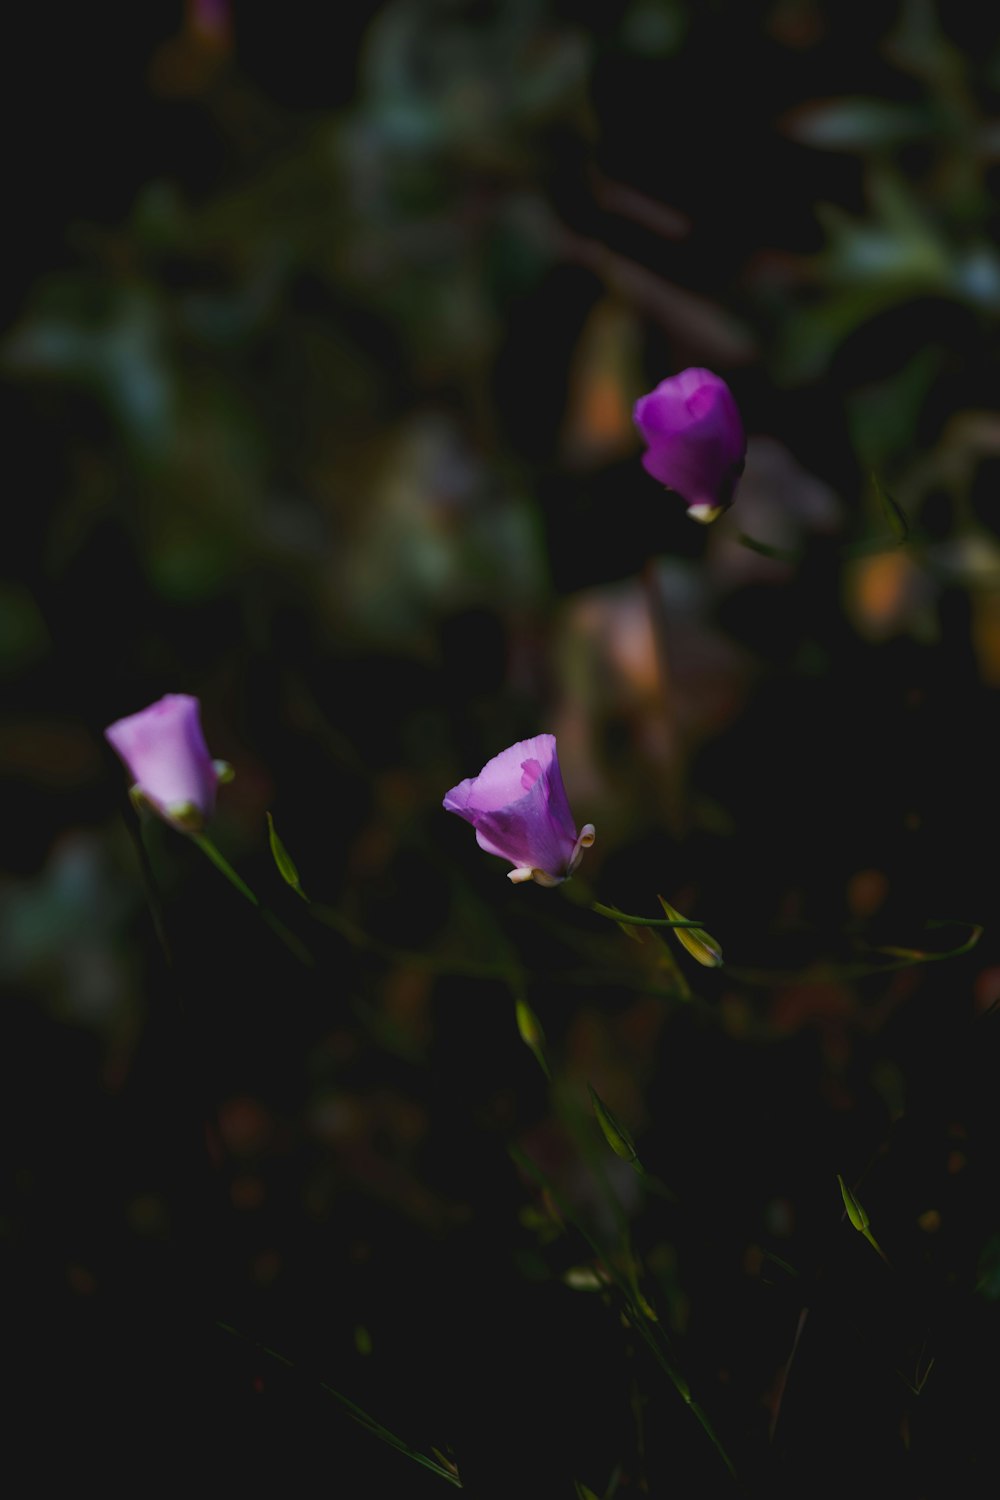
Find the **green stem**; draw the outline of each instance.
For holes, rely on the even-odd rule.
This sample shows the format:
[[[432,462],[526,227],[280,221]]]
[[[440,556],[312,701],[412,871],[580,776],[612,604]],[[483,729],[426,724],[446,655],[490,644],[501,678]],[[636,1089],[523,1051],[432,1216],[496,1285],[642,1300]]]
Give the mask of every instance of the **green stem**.
[[[315,960],[307,948],[274,913],[262,905],[258,897],[240,876],[213,842],[205,834],[193,833],[192,839],[215,866],[247,901],[256,908],[267,925],[301,963],[310,968],[315,966]]]
[[[698,922],[684,919],[653,919],[630,915],[596,901],[592,901],[589,908],[598,914],[609,918],[620,924],[644,927],[661,928],[699,928],[703,925]]]
[[[195,833],[191,835],[194,841],[216,867],[229,881],[254,907],[260,909],[260,900],[242,879],[214,843],[203,834]]]
[[[319,1380],[319,1387],[348,1411],[354,1420],[374,1436],[423,1467],[439,1475],[455,1487],[463,1487],[458,1475],[410,1446],[402,1439],[378,1422],[359,1406],[325,1381]],[[221,1321],[216,1325],[224,1332],[250,1344],[266,1357],[290,1370],[295,1371],[296,1367],[287,1357],[263,1344],[251,1339],[232,1326]]]
[[[173,954],[166,931],[161,901],[148,851],[143,838],[141,825],[134,805],[130,805],[126,819],[128,830],[135,847],[139,864],[141,878],[155,932],[168,967],[173,968]]]
[[[732,1461],[705,1412],[693,1397],[689,1385],[664,1346],[666,1336],[659,1324],[651,1325],[635,1297],[629,1283],[570,1209],[542,1169],[515,1144],[508,1148],[512,1159],[547,1191],[564,1219],[573,1225],[606,1271],[622,1298],[631,1322],[678,1393],[694,1415],[733,1479],[737,1477]]]

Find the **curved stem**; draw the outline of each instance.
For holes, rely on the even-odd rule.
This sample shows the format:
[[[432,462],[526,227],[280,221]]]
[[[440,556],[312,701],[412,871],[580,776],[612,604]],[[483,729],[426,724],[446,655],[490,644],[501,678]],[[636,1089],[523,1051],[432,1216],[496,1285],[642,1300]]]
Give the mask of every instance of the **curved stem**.
[[[592,901],[589,909],[618,923],[634,926],[657,928],[701,928],[703,924],[688,919],[655,919],[632,915],[625,913],[596,901]]]

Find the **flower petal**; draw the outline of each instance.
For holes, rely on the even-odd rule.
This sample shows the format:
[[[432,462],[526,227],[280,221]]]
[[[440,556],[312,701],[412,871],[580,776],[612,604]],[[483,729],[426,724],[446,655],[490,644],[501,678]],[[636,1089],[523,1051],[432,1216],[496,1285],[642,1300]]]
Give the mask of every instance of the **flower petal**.
[[[202,819],[208,818],[214,809],[218,776],[205,742],[200,723],[200,706],[197,699],[188,695],[172,694],[164,697],[140,712],[116,721],[105,730],[106,737],[126,766],[141,793],[166,817],[169,808],[186,804],[195,809]]]

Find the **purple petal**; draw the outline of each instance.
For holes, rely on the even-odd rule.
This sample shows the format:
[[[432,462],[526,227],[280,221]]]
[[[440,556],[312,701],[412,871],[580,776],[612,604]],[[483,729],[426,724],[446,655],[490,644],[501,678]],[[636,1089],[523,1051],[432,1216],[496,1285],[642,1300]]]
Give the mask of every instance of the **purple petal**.
[[[202,733],[198,700],[190,695],[168,695],[140,712],[116,721],[105,730],[106,737],[128,769],[135,784],[152,804],[165,813],[172,807],[187,803],[192,805],[207,819],[214,809],[217,783],[217,774]]]
[[[665,486],[677,492],[691,506],[722,508],[730,504],[745,456],[746,441],[740,413],[726,383],[709,371],[694,367],[664,381],[635,404],[634,420],[649,449],[642,459],[644,469]]]
[[[479,846],[519,867],[540,869],[556,878],[565,877],[578,835],[561,776],[554,736],[547,734],[514,745],[489,761],[477,777],[464,781],[447,793],[443,805],[475,826]]]

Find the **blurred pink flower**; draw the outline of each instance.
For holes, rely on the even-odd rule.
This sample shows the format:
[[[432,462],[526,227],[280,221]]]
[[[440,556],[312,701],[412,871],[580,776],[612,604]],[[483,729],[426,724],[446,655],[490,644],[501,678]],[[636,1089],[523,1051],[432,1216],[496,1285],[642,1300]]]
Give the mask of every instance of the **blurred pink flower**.
[[[135,790],[165,820],[186,832],[197,831],[214,811],[219,772],[208,751],[200,723],[200,704],[194,696],[171,693],[139,712],[110,724],[104,734],[132,776]]]
[[[636,403],[633,419],[648,447],[642,461],[647,472],[686,501],[689,516],[701,522],[711,522],[732,503],[738,478],[742,472],[746,448],[745,432],[737,405],[725,381],[704,368],[689,368],[667,379]]]

